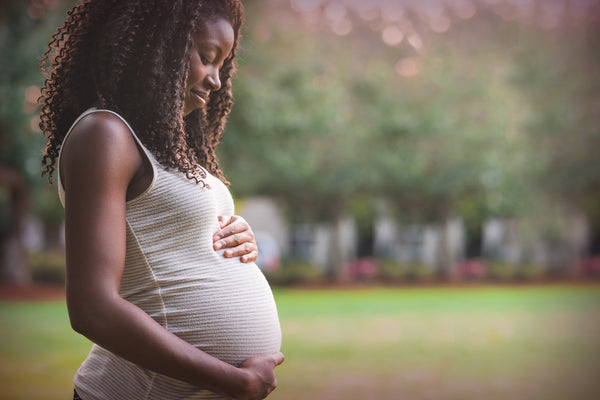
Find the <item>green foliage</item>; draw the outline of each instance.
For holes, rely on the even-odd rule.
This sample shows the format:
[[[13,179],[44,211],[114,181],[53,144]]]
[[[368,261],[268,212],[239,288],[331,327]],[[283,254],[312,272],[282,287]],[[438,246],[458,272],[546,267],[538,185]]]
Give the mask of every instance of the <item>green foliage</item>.
[[[595,20],[547,30],[516,20],[507,21],[481,8],[473,18],[452,20],[451,28],[442,34],[422,31],[424,47],[418,51],[407,45],[392,47],[383,44],[380,31],[356,19],[352,33],[338,37],[323,27],[308,25],[285,2],[276,6],[268,2],[248,2],[245,30],[234,89],[236,102],[219,152],[236,196],[269,195],[282,201],[290,223],[332,222],[347,214],[359,216],[361,229],[371,224],[356,203],[368,203],[368,198],[385,198],[397,220],[406,223],[438,223],[454,215],[462,216],[471,235],[477,235],[484,220],[491,217],[524,217],[562,202],[590,218],[591,232],[600,232],[600,163],[596,161],[600,140],[598,105],[600,95],[599,27]],[[3,2],[0,8],[0,51],[5,62],[0,65],[0,162],[20,170],[34,188],[34,212],[51,224],[62,218],[62,209],[52,196],[39,188],[46,184],[38,179],[40,154],[44,140],[32,126],[37,112],[25,99],[26,89],[43,83],[37,61],[72,1],[63,1],[36,21],[27,15],[28,2]],[[416,75],[402,76],[395,68],[406,60],[414,64]],[[9,214],[2,196],[0,216]]]
[[[358,27],[347,37],[329,36],[322,31],[312,32],[301,24],[286,20],[285,30],[276,23],[268,24],[250,21],[235,87],[236,101],[222,153],[236,191],[243,195],[266,193],[282,198],[296,219],[331,218],[332,208],[346,210],[353,197],[366,194],[388,196],[404,220],[439,221],[453,213],[462,214],[474,227],[489,216],[515,216],[532,210],[532,193],[539,189],[539,176],[548,176],[548,167],[535,139],[527,135],[538,106],[546,104],[547,121],[555,129],[567,131],[560,126],[574,127],[575,119],[563,119],[554,100],[531,103],[529,86],[554,87],[561,81],[567,87],[582,88],[580,76],[537,68],[556,62],[554,50],[536,30],[521,28],[517,22],[505,22],[492,15],[482,14],[473,20],[458,24],[443,36],[428,36],[428,51],[416,54],[408,49],[389,49],[382,43],[377,33]],[[404,59],[415,59],[420,72],[416,76],[405,79],[394,72],[395,62]],[[573,51],[572,58],[577,63],[581,49]],[[591,167],[586,175],[598,176]],[[259,12],[260,18],[268,20],[270,16]],[[575,152],[591,153],[582,147]]]
[[[577,26],[569,31],[560,30],[545,40],[540,40],[538,32],[529,33],[540,46],[540,50],[532,54],[522,51],[519,55],[521,68],[511,76],[531,102],[534,111],[527,122],[527,131],[538,155],[542,170],[535,176],[537,185],[547,197],[560,200],[584,212],[590,219],[592,225],[600,225],[600,190],[598,185],[600,173],[597,151],[600,146],[600,114],[593,110],[600,100],[600,59],[598,55],[598,24]]]
[[[357,204],[368,198],[383,198],[400,223],[441,223],[452,216],[462,217],[471,244],[481,238],[483,221],[493,217],[523,219],[560,202],[567,205],[560,208],[583,212],[591,220],[592,232],[600,231],[600,188],[600,163],[596,162],[600,136],[597,107],[600,91],[597,22],[580,20],[576,26],[565,25],[549,31],[519,20],[506,20],[482,8],[472,19],[453,21],[450,29],[442,34],[422,32],[425,47],[418,51],[408,46],[388,47],[382,42],[380,32],[357,19],[350,34],[337,37],[322,26],[304,25],[298,15],[283,7],[275,11],[256,2],[248,21],[245,43],[235,87],[236,102],[224,140],[223,159],[234,188],[241,195],[268,194],[278,198],[288,207],[287,215],[293,223],[312,221],[333,222],[341,215],[358,216],[359,230],[369,225]],[[416,75],[404,76],[395,70],[405,61],[415,66]]]
[[[322,280],[323,276],[322,272],[317,269],[308,261],[292,259],[288,259],[283,261],[279,269],[274,272],[265,273],[267,279],[271,285],[282,286],[287,286],[319,283]]]
[[[60,253],[52,253],[44,252],[42,253],[33,253],[29,254],[29,263],[32,273],[32,279],[36,282],[44,284],[55,284],[62,285],[65,283],[66,263],[64,254]]]
[[[0,104],[0,140],[2,144],[0,154],[0,162],[21,171],[33,185],[40,173],[40,154],[45,142],[36,125],[37,110],[35,104],[35,89],[26,100],[26,90],[31,87],[41,87],[44,78],[39,70],[39,62],[47,44],[64,15],[64,2],[59,10],[49,11],[43,18],[33,19],[26,13],[29,2],[21,1],[2,2],[0,24],[3,33],[0,37],[0,53],[3,60],[10,60],[0,64],[0,90],[3,100]]]
[[[285,32],[276,32],[267,46],[246,47],[240,56],[243,63],[235,83],[236,102],[221,149],[235,191],[241,195],[266,194],[283,199],[293,212],[294,218],[304,219],[317,218],[331,218],[331,207],[337,207],[337,203],[351,195],[355,185],[354,169],[348,170],[352,160],[356,158],[351,135],[346,124],[344,106],[338,103],[346,94],[341,82],[329,79],[332,67],[315,62],[319,54],[327,49],[310,42],[298,32]],[[270,48],[271,54],[264,54],[265,47]],[[295,53],[288,52],[293,46]],[[279,58],[284,52],[287,57]]]
[[[0,105],[0,164],[10,167],[19,172],[33,189],[33,198],[37,200],[38,190],[43,190],[47,183],[39,179],[41,171],[41,153],[45,145],[45,139],[37,127],[39,110],[36,101],[44,79],[39,67],[41,57],[54,32],[65,17],[65,11],[74,1],[68,0],[52,3],[35,2],[40,10],[46,10],[35,19],[28,15],[28,8],[34,7],[30,1],[9,1],[0,3],[0,55],[4,61],[0,65],[0,94],[2,98]],[[56,214],[60,212],[60,206],[53,201],[35,209],[41,211],[40,217],[56,220]]]
[[[0,232],[4,233],[8,227],[10,215],[10,206],[9,208],[10,200],[10,194],[6,187],[0,185]]]
[[[514,279],[517,274],[517,265],[513,264],[509,264],[502,262],[495,261],[491,261],[487,263],[487,273],[490,278],[493,279],[505,281]]]
[[[434,278],[434,271],[431,266],[426,265],[419,263],[400,262],[392,260],[380,260],[377,262],[378,272],[378,277],[381,281],[386,283],[401,282],[420,282],[429,281]]]
[[[57,189],[55,185],[52,186],[48,185],[44,185],[38,189],[35,197],[33,200],[33,212],[48,224],[60,225],[64,219],[64,211],[57,193]]]
[[[511,264],[499,261],[491,261],[486,263],[488,277],[493,280],[504,281],[524,281],[540,279],[546,274],[547,270],[539,265],[531,263],[521,263]]]

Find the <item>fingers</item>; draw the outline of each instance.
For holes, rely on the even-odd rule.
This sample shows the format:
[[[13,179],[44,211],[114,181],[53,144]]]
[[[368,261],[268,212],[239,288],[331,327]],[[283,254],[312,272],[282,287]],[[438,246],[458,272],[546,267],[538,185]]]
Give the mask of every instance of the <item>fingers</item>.
[[[224,237],[218,234],[213,237],[214,242],[213,247],[217,250],[224,248],[232,248],[240,246],[249,243],[254,244],[254,236],[251,231],[247,231],[243,232],[237,233]],[[255,245],[251,248],[246,248],[247,252],[254,250]]]
[[[254,234],[249,225],[242,217],[236,216],[219,216],[218,218],[221,229],[213,235],[213,248],[216,250],[225,249],[223,255],[228,258],[239,257],[242,262],[249,263],[257,260],[258,256],[258,248],[255,239]]]
[[[284,353],[279,352],[272,355],[272,357],[274,362],[274,366],[276,366],[280,365],[284,362],[285,358],[283,354]]]
[[[244,361],[240,367],[248,372],[250,375],[251,382],[247,389],[249,395],[240,397],[240,398],[259,399],[263,399],[277,387],[277,380],[275,376],[274,368],[282,363],[284,358],[281,352],[271,354],[256,356]]]
[[[247,263],[253,262],[257,260],[258,258],[258,251],[256,250],[254,250],[249,253],[241,256],[240,258],[242,262]]]
[[[273,391],[275,390],[278,384],[277,378],[275,376],[273,380],[273,381],[267,392],[267,396],[268,395]]]
[[[242,262],[251,262],[256,260],[258,256],[258,251],[255,244],[251,242],[247,242],[237,246],[228,248],[224,251],[223,255],[227,258],[240,257]]]
[[[218,216],[219,225],[221,229],[235,221],[236,217],[236,216],[231,215],[233,216]]]
[[[242,232],[247,231],[251,231],[249,224],[241,217],[235,216],[219,216],[218,219],[220,227],[219,231],[215,233],[214,238],[219,239],[233,235]]]

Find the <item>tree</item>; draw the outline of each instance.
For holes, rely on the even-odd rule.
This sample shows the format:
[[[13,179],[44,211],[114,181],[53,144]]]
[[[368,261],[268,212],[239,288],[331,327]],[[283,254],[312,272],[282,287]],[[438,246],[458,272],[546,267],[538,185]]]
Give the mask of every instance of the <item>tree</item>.
[[[0,91],[2,98],[0,105],[0,203],[3,217],[0,228],[0,250],[1,254],[0,279],[11,282],[24,284],[30,280],[22,237],[25,221],[30,212],[32,192],[41,187],[42,183],[39,178],[40,170],[40,155],[45,141],[37,128],[36,103],[43,78],[39,71],[39,59],[61,17],[57,9],[64,10],[65,5],[48,2],[54,9],[41,2],[6,1],[0,3],[0,26],[3,33],[0,37],[0,53],[4,62],[0,64]]]
[[[600,116],[597,106],[600,102],[600,47],[598,18],[567,25],[551,33],[544,32],[544,40],[540,39],[541,32],[531,32],[538,46],[534,52],[523,51],[519,54],[521,69],[514,74],[514,81],[521,87],[523,95],[527,97],[534,111],[528,121],[527,130],[543,168],[536,177],[537,184],[544,199],[540,202],[543,207],[569,215],[583,213],[589,224],[590,241],[587,253],[594,255],[600,254],[600,164],[597,153],[600,146]],[[543,227],[548,240],[564,242],[568,231],[564,225],[547,224]],[[574,269],[578,268],[578,260],[572,259],[566,262]],[[571,258],[579,256],[571,251]]]
[[[456,22],[442,34],[426,31],[414,21],[407,33],[410,46],[399,46],[385,34],[384,24],[377,20],[363,21],[339,4],[335,6],[326,3],[308,11],[306,25],[283,9],[264,8],[254,3],[250,16],[239,76],[235,84],[236,100],[222,154],[238,195],[269,194],[287,204],[291,221],[312,220],[339,221],[340,216],[367,207],[365,198],[387,197],[403,222],[417,221],[443,225],[456,214],[465,220],[471,256],[481,256],[482,223],[490,217],[516,217],[534,212],[540,201],[539,193],[557,179],[549,173],[545,146],[540,147],[537,137],[528,134],[535,118],[555,120],[567,101],[577,105],[578,112],[587,115],[588,138],[575,146],[562,142],[572,153],[572,168],[583,168],[592,183],[598,174],[577,160],[594,160],[585,144],[595,133],[593,111],[585,111],[593,101],[571,101],[579,96],[575,90],[553,102],[542,98],[542,89],[562,84],[557,74],[530,69],[543,67],[536,59],[555,63],[545,32],[525,21],[506,20],[506,8],[480,8],[475,17]],[[563,57],[564,71],[581,61],[582,48],[573,48],[570,57]],[[597,86],[588,86],[580,77],[569,75],[567,86],[589,87],[588,97],[597,95]],[[554,36],[564,35],[557,48],[567,47],[572,31],[555,31]],[[441,275],[454,275],[449,258],[439,265]],[[520,77],[534,72],[533,81],[524,85]],[[340,18],[351,30],[335,28]],[[574,128],[573,121],[560,122]],[[545,182],[540,176],[553,177]],[[251,21],[259,15],[260,23]]]

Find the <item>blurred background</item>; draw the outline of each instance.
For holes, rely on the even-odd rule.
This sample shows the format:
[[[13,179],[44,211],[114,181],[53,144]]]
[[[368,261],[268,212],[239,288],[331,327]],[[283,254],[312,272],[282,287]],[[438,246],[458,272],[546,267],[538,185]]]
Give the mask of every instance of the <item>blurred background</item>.
[[[261,267],[278,283],[319,279],[338,281],[499,280],[600,277],[600,2],[592,0],[326,0],[246,0],[247,17],[234,88],[236,102],[219,152],[240,212],[252,223],[261,247]],[[0,199],[1,279],[24,284],[33,280],[61,281],[64,268],[61,229],[63,212],[53,188],[40,179],[40,154],[45,142],[38,129],[38,98],[43,80],[38,64],[48,40],[74,2],[65,0],[2,1],[0,35],[2,58],[0,81]]]
[[[253,226],[261,252],[259,264],[275,288],[283,328],[286,360],[274,399],[446,399],[597,398],[600,351],[600,99],[600,0],[245,0],[246,18],[234,89],[235,102],[219,152],[222,166],[231,183],[237,209]],[[46,141],[39,131],[40,56],[74,0],[2,0],[0,4],[0,276],[0,290],[42,284],[64,284],[63,212],[55,188],[40,178],[40,154]],[[58,398],[68,392],[73,372],[90,344],[69,331],[63,302],[51,303],[0,302],[0,324],[17,328],[0,330],[4,363],[0,363],[0,383],[14,388],[0,397],[18,399],[34,368],[47,391],[28,391],[28,398]],[[26,340],[39,344],[34,353],[13,344]],[[56,346],[64,349],[67,359],[56,360]]]

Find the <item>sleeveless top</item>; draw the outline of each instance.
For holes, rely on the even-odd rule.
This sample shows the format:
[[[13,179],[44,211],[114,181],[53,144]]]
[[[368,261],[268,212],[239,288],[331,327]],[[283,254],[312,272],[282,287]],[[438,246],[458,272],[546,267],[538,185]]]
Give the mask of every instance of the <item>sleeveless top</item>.
[[[217,178],[207,173],[206,181],[211,188],[207,189],[186,178],[182,172],[165,169],[141,142],[124,119],[113,111],[90,109],[77,119],[65,137],[63,144],[79,120],[91,112],[108,112],[118,117],[124,122],[152,165],[153,177],[151,184],[142,194],[126,203],[126,259],[120,287],[120,296],[138,306],[166,329],[205,352],[235,366],[251,357],[280,351],[281,333],[275,302],[270,288],[262,273],[254,263],[242,263],[239,258],[225,258],[222,250],[214,251],[212,237],[219,229],[217,215],[234,215],[233,201],[227,187]],[[124,359],[97,345],[93,346],[88,356],[79,369],[74,379],[77,392],[84,400],[135,399],[222,399],[218,395],[186,383],[143,368]],[[64,206],[64,189],[57,172],[60,199]]]

